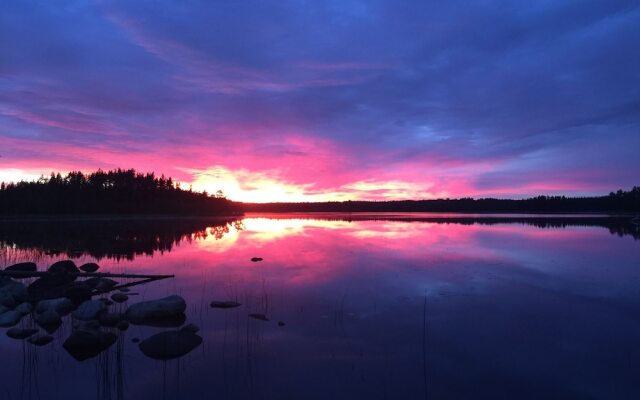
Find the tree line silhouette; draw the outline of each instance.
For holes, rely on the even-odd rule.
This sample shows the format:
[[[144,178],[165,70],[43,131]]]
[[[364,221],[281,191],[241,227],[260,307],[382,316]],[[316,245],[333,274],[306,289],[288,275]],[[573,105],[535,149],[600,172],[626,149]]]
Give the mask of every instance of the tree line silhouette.
[[[471,198],[423,200],[378,201],[355,201],[304,203],[243,203],[243,209],[248,212],[453,212],[476,213],[584,213],[595,212],[618,213],[640,213],[640,187],[634,187],[629,191],[618,190],[606,196],[587,197],[539,196],[520,200],[488,198],[475,199]]]
[[[107,171],[100,170],[86,175],[78,171],[69,172],[64,178],[60,173],[52,173],[49,178],[41,177],[38,181],[10,183],[0,183],[0,214],[8,215],[41,214],[162,214],[185,215],[234,215],[241,212],[239,205],[225,198],[221,191],[212,196],[206,192],[196,192],[182,189],[172,178],[158,177],[153,173],[139,173],[132,169],[119,169]]]
[[[319,202],[285,203],[238,203],[227,200],[221,192],[211,195],[206,192],[196,192],[182,189],[172,178],[158,177],[151,173],[138,173],[134,169],[105,171],[101,170],[88,174],[76,171],[63,176],[53,173],[47,178],[43,177],[34,182],[0,183],[0,215],[50,214],[152,214],[193,215],[236,215],[246,211],[251,212],[453,212],[476,213],[582,213],[596,212],[617,213],[640,213],[640,187],[634,187],[628,191],[619,190],[606,196],[582,197],[550,196],[539,196],[520,200],[488,198],[475,199],[471,198],[424,200]]]

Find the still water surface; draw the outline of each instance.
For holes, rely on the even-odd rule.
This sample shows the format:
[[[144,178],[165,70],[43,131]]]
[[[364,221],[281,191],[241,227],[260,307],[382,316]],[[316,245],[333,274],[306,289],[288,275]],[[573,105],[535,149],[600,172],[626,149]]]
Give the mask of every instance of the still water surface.
[[[128,304],[178,294],[187,300],[186,322],[199,325],[203,343],[179,360],[158,361],[147,358],[133,341],[171,328],[130,326],[108,350],[89,360],[76,362],[61,345],[71,332],[71,316],[66,316],[50,345],[39,347],[6,337],[1,327],[0,399],[14,399],[366,399],[640,399],[640,233],[633,223],[591,217],[561,218],[485,216],[479,217],[449,215],[442,219],[422,214],[352,216],[340,214],[314,215],[251,215],[236,221],[54,221],[4,222],[0,228],[0,268],[21,261],[36,261],[41,271],[56,260],[97,261],[103,272],[154,274],[175,274],[175,278],[150,283],[134,288],[127,304],[111,306],[125,310]],[[208,307],[212,300],[236,300],[243,306],[226,310]],[[263,313],[270,321],[249,318],[249,313]],[[251,262],[251,257],[263,257],[263,262]],[[20,324],[33,326],[27,317]]]

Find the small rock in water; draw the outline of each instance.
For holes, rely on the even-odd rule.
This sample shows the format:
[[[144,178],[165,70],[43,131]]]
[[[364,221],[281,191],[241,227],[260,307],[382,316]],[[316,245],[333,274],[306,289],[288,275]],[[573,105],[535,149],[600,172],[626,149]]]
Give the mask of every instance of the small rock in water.
[[[251,261],[254,262],[258,262],[263,261],[263,258],[259,257],[255,257],[251,258]]]
[[[134,343],[136,343],[140,342],[140,339],[136,337],[135,337],[130,340]]]
[[[159,360],[168,360],[178,358],[187,354],[197,347],[202,343],[202,337],[192,332],[178,330],[176,331],[167,331],[156,334],[146,339],[139,344],[140,350],[148,357]]]
[[[278,326],[280,327],[285,326],[285,323],[282,321],[278,321]]]
[[[182,327],[180,330],[183,331],[195,333],[197,333],[200,329],[198,326],[192,323],[191,323]]]
[[[100,329],[100,325],[99,321],[95,320],[83,321],[78,320],[74,320],[72,324],[73,329],[76,330],[83,330],[87,331],[98,330]]]
[[[79,361],[87,360],[96,356],[107,349],[116,342],[117,336],[112,332],[75,330],[62,345],[72,357]]]
[[[269,321],[265,314],[259,313],[251,313],[253,314],[249,314],[249,317],[260,320],[265,321]]]
[[[116,324],[116,328],[121,331],[126,331],[129,327],[130,326],[129,322],[125,320],[121,320]]]
[[[70,260],[66,260],[62,261],[58,261],[51,265],[48,269],[49,272],[60,273],[78,273],[79,271],[74,262]]]
[[[220,308],[225,309],[238,307],[242,304],[235,301],[213,301],[210,303],[210,307],[215,308]]]
[[[79,269],[85,272],[89,272],[90,273],[95,272],[99,269],[99,265],[95,263],[86,263],[79,267]]]
[[[14,339],[21,339],[19,340],[25,339],[37,333],[38,331],[37,329],[21,328],[10,328],[6,333],[7,336]]]
[[[118,284],[118,282],[112,279],[103,277],[98,279],[96,287],[96,288],[102,290],[110,289]]]
[[[100,315],[99,320],[100,324],[103,326],[111,327],[115,326],[126,317],[121,313],[104,313]]]
[[[10,327],[15,325],[19,323],[23,316],[24,315],[19,312],[14,310],[10,310],[2,314],[0,314],[0,327]]]
[[[36,313],[43,313],[48,310],[52,310],[56,312],[61,315],[65,315],[72,311],[75,307],[72,301],[67,298],[63,297],[61,298],[57,298],[39,301],[36,305],[35,309]]]
[[[56,328],[62,323],[60,315],[56,311],[49,309],[43,313],[35,315],[35,320],[37,324],[46,329],[49,328]]]
[[[15,310],[19,312],[24,315],[29,314],[33,309],[33,305],[27,302],[24,302],[17,306]]]
[[[106,306],[103,301],[99,300],[88,300],[83,303],[74,311],[72,315],[75,319],[84,320],[90,320],[97,319],[100,313],[105,312]]]
[[[186,302],[181,296],[173,295],[161,299],[137,303],[129,306],[126,312],[127,317],[131,323],[142,325],[152,322],[162,322],[162,320],[171,320],[171,319],[184,316],[184,312],[186,309]]]
[[[28,294],[26,287],[21,283],[11,280],[4,283],[0,288],[0,305],[3,305],[7,307],[12,308],[21,303],[27,300]]]
[[[107,307],[112,305],[115,303],[112,300],[104,298],[99,299],[104,303]]]
[[[129,298],[126,294],[122,293],[114,293],[111,297],[112,300],[117,303],[121,303],[126,302]]]
[[[41,334],[40,335],[32,336],[27,339],[27,341],[37,346],[43,346],[48,344],[52,342],[53,341],[53,337],[49,335],[45,335]]]
[[[19,263],[9,266],[5,268],[5,271],[10,271],[29,272],[33,272],[37,271],[37,266],[35,263],[31,262],[22,262],[24,263]]]

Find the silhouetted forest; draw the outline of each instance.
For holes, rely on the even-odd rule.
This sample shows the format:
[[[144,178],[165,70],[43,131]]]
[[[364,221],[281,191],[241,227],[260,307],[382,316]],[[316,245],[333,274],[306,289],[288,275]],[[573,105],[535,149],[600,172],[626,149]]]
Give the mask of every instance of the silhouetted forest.
[[[451,199],[386,201],[356,201],[305,203],[243,203],[243,209],[248,212],[453,212],[476,213],[585,213],[594,212],[617,213],[640,212],[640,187],[635,187],[629,191],[618,190],[617,192],[611,192],[608,196],[588,197],[542,196],[519,200],[487,198],[479,199],[467,198]]]
[[[131,169],[125,170],[120,169],[109,171],[98,171],[88,174],[80,172],[71,172],[63,177],[58,173],[34,182],[0,183],[0,214],[8,215],[43,214],[159,214],[186,215],[235,215],[241,211],[238,204],[228,200],[220,193],[212,196],[205,192],[200,193],[181,189],[179,184],[164,176],[158,177],[151,173],[143,174]]]
[[[237,203],[229,200],[220,192],[213,196],[205,192],[200,193],[182,189],[172,178],[158,177],[151,173],[143,174],[131,169],[125,170],[120,169],[109,171],[98,171],[88,174],[73,171],[63,177],[58,173],[34,182],[0,183],[0,215],[51,214],[115,214],[236,215],[245,211],[256,212],[452,212],[475,213],[635,213],[640,212],[640,186],[627,191],[619,190],[606,196],[588,197],[541,196],[521,200],[486,198],[478,199],[469,198],[426,200],[320,202],[314,203]]]

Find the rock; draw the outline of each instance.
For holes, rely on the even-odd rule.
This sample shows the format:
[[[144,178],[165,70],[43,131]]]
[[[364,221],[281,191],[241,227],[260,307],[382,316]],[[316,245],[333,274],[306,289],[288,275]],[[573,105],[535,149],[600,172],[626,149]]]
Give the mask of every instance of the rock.
[[[90,320],[97,319],[99,315],[106,310],[106,305],[102,301],[98,300],[87,300],[78,307],[72,314],[73,318],[81,320]]]
[[[251,261],[254,262],[258,262],[263,261],[263,258],[259,257],[255,257],[251,258]]]
[[[182,327],[180,330],[183,331],[195,333],[197,333],[200,329],[198,326],[192,323],[191,323]]]
[[[48,269],[49,272],[58,273],[78,273],[79,271],[74,262],[70,260],[63,260],[65,261],[60,261],[53,263]]]
[[[126,311],[126,315],[130,322],[137,324],[144,324],[149,321],[171,319],[183,315],[186,308],[186,302],[181,296],[173,295],[161,299],[150,301],[141,302],[130,306]]]
[[[135,337],[130,340],[134,343],[136,343],[140,342],[140,339],[136,337]]]
[[[0,289],[0,304],[10,308],[12,308],[21,303],[27,300],[28,294],[26,287],[22,283],[14,281],[7,281]]]
[[[286,326],[284,325],[286,324],[282,321],[278,321],[277,325],[280,327]]]
[[[23,316],[20,312],[13,310],[9,310],[2,314],[0,314],[0,327],[10,327],[15,325],[19,323]]]
[[[44,313],[36,314],[35,319],[36,323],[42,327],[46,329],[55,329],[60,325],[62,321],[60,315],[55,311],[51,309],[47,309]]]
[[[27,339],[27,341],[37,346],[43,346],[48,344],[52,342],[53,341],[53,337],[49,335],[41,334],[33,336],[32,336]]]
[[[37,329],[33,329],[27,328],[26,329],[20,328],[10,328],[6,333],[7,336],[14,339],[19,339],[21,340],[29,337],[37,333],[38,331]]]
[[[257,313],[251,313],[253,314],[249,314],[249,317],[260,320],[265,321],[269,321],[265,314]]]
[[[67,284],[62,291],[62,297],[68,298],[77,305],[91,298],[92,290],[90,286],[83,282],[72,282],[74,283]]]
[[[102,278],[98,278],[98,283],[97,281],[96,289],[104,290],[109,289],[117,285],[119,283],[118,282],[112,279],[103,277]]]
[[[55,274],[53,275],[45,276],[37,279],[28,286],[28,293],[31,298],[36,299],[49,299],[63,297],[70,284],[76,279],[76,275],[60,274]]]
[[[107,349],[117,341],[117,336],[112,332],[94,331],[76,330],[71,334],[63,344],[63,348],[75,359],[79,361],[83,361],[94,357]]]
[[[113,327],[117,325],[120,321],[125,319],[125,315],[122,313],[104,313],[100,315],[99,320],[100,324],[103,326],[109,327]]]
[[[62,298],[57,298],[39,301],[36,305],[35,309],[36,313],[43,313],[48,310],[52,310],[62,316],[67,314],[71,312],[75,307],[72,301],[68,298],[60,297]]]
[[[5,271],[10,271],[29,272],[33,272],[37,271],[37,266],[35,263],[31,262],[24,262],[20,263],[14,264],[5,268]]]
[[[86,321],[74,320],[72,324],[73,329],[76,330],[84,330],[86,331],[99,330],[101,326],[98,320],[90,320]]]
[[[215,308],[219,308],[224,309],[233,308],[241,306],[241,303],[239,303],[235,301],[213,301],[210,303],[210,307]]]
[[[130,292],[130,288],[124,287],[119,289],[117,289],[121,292],[125,293]]]
[[[20,304],[14,309],[24,315],[30,314],[33,309],[33,305],[27,302],[25,302]]]
[[[87,285],[91,288],[95,289],[100,281],[100,278],[94,277],[83,280],[82,282]]]
[[[116,325],[116,328],[121,331],[124,331],[128,329],[129,327],[130,326],[128,321],[124,320],[121,320],[123,321],[119,321]]]
[[[114,293],[111,297],[112,300],[117,303],[121,303],[126,302],[129,298],[126,294],[122,293]]]
[[[148,357],[159,360],[168,360],[178,358],[187,354],[197,347],[202,343],[202,337],[192,332],[178,330],[176,331],[167,331],[156,334],[146,339],[139,344],[140,350]]]
[[[0,305],[0,314],[4,314],[3,313],[10,310],[10,308],[5,306],[1,304]]]
[[[85,272],[89,272],[90,273],[95,272],[100,268],[98,264],[94,263],[85,263],[79,267],[79,269]]]

